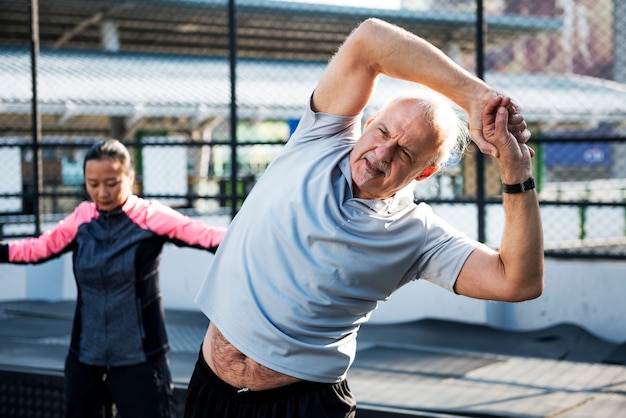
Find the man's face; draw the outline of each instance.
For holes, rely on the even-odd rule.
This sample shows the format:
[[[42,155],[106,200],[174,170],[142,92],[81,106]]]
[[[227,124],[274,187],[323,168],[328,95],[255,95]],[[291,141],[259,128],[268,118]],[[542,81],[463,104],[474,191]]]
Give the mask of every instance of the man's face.
[[[367,121],[365,129],[350,154],[350,165],[352,176],[354,197],[369,199],[384,199],[389,198],[412,181],[426,178],[436,170],[429,167],[435,156],[439,147],[439,141],[432,127],[427,123],[419,110],[412,101],[404,100],[392,104]]]

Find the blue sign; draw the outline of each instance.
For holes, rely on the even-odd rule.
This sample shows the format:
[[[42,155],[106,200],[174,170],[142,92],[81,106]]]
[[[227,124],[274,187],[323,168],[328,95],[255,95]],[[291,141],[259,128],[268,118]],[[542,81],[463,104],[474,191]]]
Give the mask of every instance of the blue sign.
[[[600,142],[550,142],[545,144],[544,149],[544,163],[548,166],[609,166],[612,160],[611,155],[611,148],[609,144]]]

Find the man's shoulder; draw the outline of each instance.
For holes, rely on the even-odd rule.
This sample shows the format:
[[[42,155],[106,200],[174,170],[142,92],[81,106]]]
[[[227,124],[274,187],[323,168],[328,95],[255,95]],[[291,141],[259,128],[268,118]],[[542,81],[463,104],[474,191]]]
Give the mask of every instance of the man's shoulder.
[[[329,139],[355,141],[360,134],[361,118],[361,114],[353,116],[341,116],[328,113],[315,112],[308,106],[288,142],[289,143],[299,143]]]

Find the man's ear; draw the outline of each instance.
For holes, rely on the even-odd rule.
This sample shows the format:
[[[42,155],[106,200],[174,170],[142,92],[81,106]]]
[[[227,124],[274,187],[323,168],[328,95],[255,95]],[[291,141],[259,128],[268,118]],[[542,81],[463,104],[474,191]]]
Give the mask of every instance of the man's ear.
[[[417,177],[414,179],[417,181],[425,180],[426,179],[437,172],[439,167],[435,165],[431,165],[423,170],[423,172]]]

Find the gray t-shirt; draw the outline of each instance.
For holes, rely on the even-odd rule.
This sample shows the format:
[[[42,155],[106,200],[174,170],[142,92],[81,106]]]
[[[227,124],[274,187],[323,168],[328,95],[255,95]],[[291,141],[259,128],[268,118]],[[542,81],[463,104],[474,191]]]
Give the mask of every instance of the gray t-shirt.
[[[229,228],[197,296],[196,303],[232,344],[249,357],[271,369],[306,380],[333,383],[344,379],[356,353],[356,336],[359,326],[367,321],[380,300],[385,300],[402,285],[420,277],[451,291],[464,262],[477,244],[436,216],[427,204],[414,204],[412,191],[407,189],[384,202],[353,198],[349,159],[349,153],[360,134],[361,116],[345,117],[313,112],[309,107],[292,137],[255,186]]]

